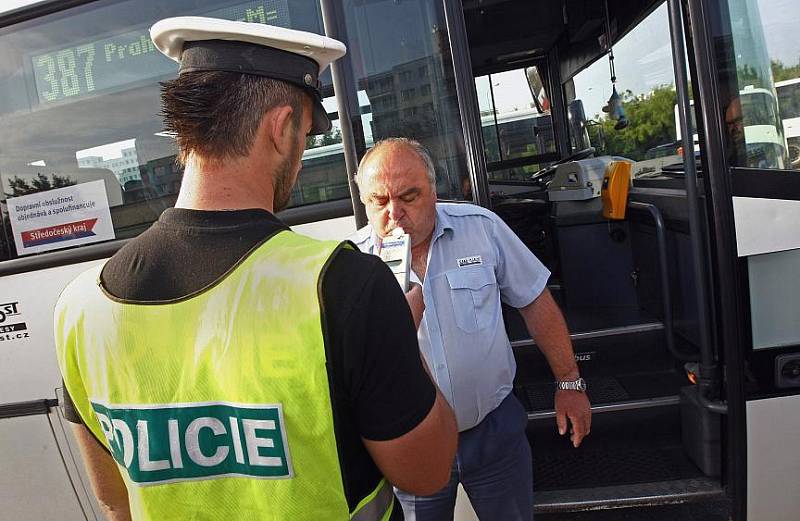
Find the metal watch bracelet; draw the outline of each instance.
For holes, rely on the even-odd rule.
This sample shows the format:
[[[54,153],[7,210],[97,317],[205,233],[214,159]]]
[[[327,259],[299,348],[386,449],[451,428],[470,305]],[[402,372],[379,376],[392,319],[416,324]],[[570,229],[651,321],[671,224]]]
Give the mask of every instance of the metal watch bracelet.
[[[579,377],[578,379],[571,381],[555,381],[557,391],[558,390],[571,390],[575,391],[586,392],[587,388],[586,382],[583,378]]]

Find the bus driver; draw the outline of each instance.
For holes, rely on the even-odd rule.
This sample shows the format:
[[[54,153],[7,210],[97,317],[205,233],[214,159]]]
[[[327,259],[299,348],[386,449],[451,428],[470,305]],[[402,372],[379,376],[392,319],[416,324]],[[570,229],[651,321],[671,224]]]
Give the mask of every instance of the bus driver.
[[[418,333],[421,348],[437,384],[456,413],[459,432],[458,449],[448,485],[434,495],[418,495],[401,490],[397,492],[407,518],[420,521],[452,519],[457,486],[461,482],[480,520],[529,521],[533,514],[531,452],[525,433],[528,416],[511,391],[516,366],[502,318],[500,300],[519,309],[530,333],[546,357],[557,382],[555,401],[558,430],[563,435],[569,431],[575,448],[589,432],[591,417],[584,380],[580,377],[564,318],[546,287],[550,273],[495,214],[477,206],[465,204],[437,204],[434,167],[428,152],[418,142],[402,138],[390,138],[379,142],[363,157],[356,176],[370,224],[358,232],[355,241],[362,251],[372,253],[377,243],[399,226],[411,236],[411,280],[423,285],[425,309]]]

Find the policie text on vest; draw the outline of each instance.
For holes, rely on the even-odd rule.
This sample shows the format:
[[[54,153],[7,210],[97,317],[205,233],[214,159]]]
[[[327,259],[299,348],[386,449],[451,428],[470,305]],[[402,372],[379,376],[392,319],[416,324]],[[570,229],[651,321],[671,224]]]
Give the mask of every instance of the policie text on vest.
[[[283,479],[293,477],[281,406],[277,405],[249,405],[218,402],[137,406],[139,405],[105,405],[91,402],[114,459],[127,470],[131,480],[142,485],[169,482],[203,479],[219,476],[246,476],[267,479]]]

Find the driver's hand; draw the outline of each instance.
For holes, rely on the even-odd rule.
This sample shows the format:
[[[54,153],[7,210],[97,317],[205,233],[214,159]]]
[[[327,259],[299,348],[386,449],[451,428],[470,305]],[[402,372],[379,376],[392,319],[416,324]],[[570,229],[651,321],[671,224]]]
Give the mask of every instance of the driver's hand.
[[[410,287],[409,291],[404,293],[413,317],[415,328],[418,329],[422,319],[425,307],[422,290],[422,286],[416,283],[410,283]]]

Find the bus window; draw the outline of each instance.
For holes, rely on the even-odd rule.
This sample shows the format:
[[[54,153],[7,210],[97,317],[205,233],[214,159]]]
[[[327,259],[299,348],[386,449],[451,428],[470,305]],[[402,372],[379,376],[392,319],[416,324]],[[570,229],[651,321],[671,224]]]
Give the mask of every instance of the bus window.
[[[97,2],[1,29],[0,45],[5,51],[0,57],[0,129],[0,178],[6,202],[2,207],[4,228],[1,258],[38,253],[86,243],[133,237],[148,227],[164,209],[175,203],[183,171],[175,162],[176,150],[173,136],[163,132],[159,109],[159,82],[174,77],[178,66],[155,49],[147,33],[153,22],[169,16],[201,15],[263,23],[324,33],[318,2],[311,0],[247,0],[219,2],[212,0],[181,0],[165,3],[153,0]],[[311,139],[304,162],[306,166],[290,202],[299,205],[349,197],[341,148],[331,149],[342,137],[337,127],[331,133]],[[91,204],[99,210],[98,222],[83,218],[79,206]],[[62,240],[66,224],[74,233],[87,235],[81,240]],[[332,96],[330,72],[322,75],[323,93]],[[46,214],[59,211],[58,219]]]
[[[757,170],[736,169],[736,173],[751,177],[756,185],[762,171],[774,169],[800,170],[800,42],[795,36],[800,20],[800,5],[794,2],[779,0],[727,0],[731,37],[720,40],[725,47],[720,54],[733,63],[723,63],[719,73],[725,121],[727,125],[730,166]],[[749,298],[753,349],[758,350],[798,344],[800,337],[796,316],[798,287],[796,283],[800,257],[794,227],[781,234],[774,224],[784,201],[738,197],[737,237],[740,256],[746,256],[749,282]],[[774,199],[789,199],[797,195],[782,190]],[[752,237],[767,236],[769,241],[757,241]],[[738,96],[723,95],[738,90]],[[764,222],[770,223],[765,234]],[[753,201],[761,201],[761,206],[755,205]]]
[[[574,98],[582,101],[588,122],[587,126],[591,143],[599,154],[623,156],[639,162],[651,162],[657,159],[660,164],[679,161],[677,140],[678,132],[675,116],[676,91],[673,68],[667,5],[663,3],[614,45],[615,65],[617,77],[616,89],[623,100],[623,107],[630,123],[626,129],[614,130],[615,123],[603,109],[612,93],[607,56],[603,56],[571,79],[574,85]]]
[[[797,3],[779,0],[727,0],[731,38],[721,43],[723,55],[733,63],[719,71],[720,81],[731,166],[765,169],[800,169],[800,57],[800,44],[795,36],[797,26],[800,21],[800,7]]]
[[[548,98],[537,66],[512,70],[475,77],[475,84],[478,97],[485,153],[490,181],[527,181],[530,175],[549,164],[546,155],[556,153],[556,147]],[[531,162],[522,166],[506,167],[504,161],[531,157]],[[546,156],[540,161],[535,160],[541,156]]]
[[[349,40],[348,46],[359,95],[365,144],[367,148],[380,139],[397,136],[416,139],[430,150],[437,171],[437,192],[441,199],[465,199],[463,179],[468,178],[464,142],[446,25],[441,3],[418,0],[403,1],[381,0],[366,2],[359,0],[344,0],[344,20]]]
[[[292,208],[312,204],[338,199],[349,198],[349,189],[346,176],[342,140],[341,124],[337,118],[335,97],[331,96],[323,99],[323,104],[332,121],[332,128],[322,135],[306,136],[306,150],[303,156],[303,167],[291,192],[288,207]]]

